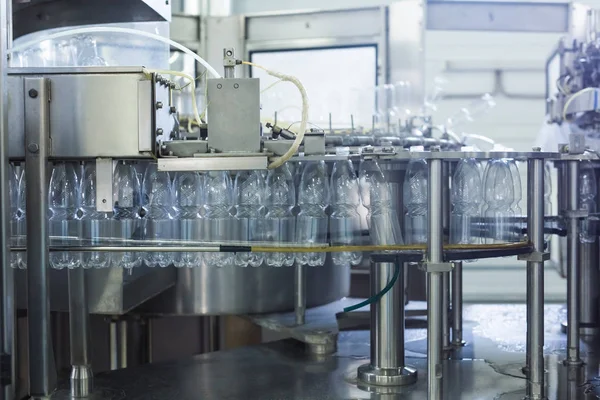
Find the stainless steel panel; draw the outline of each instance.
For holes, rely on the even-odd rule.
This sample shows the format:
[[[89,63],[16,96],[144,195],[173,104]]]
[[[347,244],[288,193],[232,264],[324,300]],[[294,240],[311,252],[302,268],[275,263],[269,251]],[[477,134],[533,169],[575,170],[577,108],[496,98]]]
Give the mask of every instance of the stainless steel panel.
[[[263,313],[290,310],[294,309],[294,268],[271,268],[267,267],[251,268],[230,267],[226,268],[208,267],[204,265],[195,268],[177,270],[178,277],[176,287],[143,305],[141,311],[155,314],[202,315]],[[349,295],[350,277],[349,267],[332,265],[329,257],[326,266],[307,269],[307,307],[312,307],[333,301]]]
[[[34,71],[23,76],[46,76],[50,82],[51,91],[50,114],[50,133],[52,140],[52,157],[59,158],[112,157],[116,158],[139,157],[140,111],[151,113],[154,108],[153,96],[146,91],[140,94],[138,88],[138,83],[148,79],[139,69],[101,68],[57,69],[56,73]],[[22,87],[22,76],[11,74],[9,78],[9,113],[11,117],[9,121],[10,140],[9,149],[11,158],[23,158],[23,112],[22,98],[24,94]],[[142,126],[144,130],[148,129],[146,117]],[[151,137],[152,131],[148,130],[146,134]]]
[[[149,81],[138,81],[138,151],[152,151],[152,136],[150,133],[152,130],[152,113],[151,108],[147,106],[145,99],[152,98],[152,83]]]
[[[98,158],[95,163],[96,171],[96,205],[97,211],[104,212],[113,212],[113,207],[112,197],[113,195],[113,160],[109,158],[103,158],[105,159]]]
[[[535,32],[569,32],[569,3],[540,3],[492,2],[434,1],[427,3],[427,29],[434,30],[469,30],[492,31]]]
[[[122,315],[141,304],[175,285],[176,277],[176,272],[174,268],[149,268],[141,267],[130,271],[117,268],[93,269],[87,271],[88,277],[87,292],[90,314]],[[67,271],[51,269],[49,273],[50,285],[50,302],[52,311],[59,311],[68,312],[68,296]],[[26,283],[26,270],[16,270],[17,305],[18,309],[26,309],[27,300]]]
[[[208,79],[208,95],[207,99],[209,128],[208,135],[208,144],[210,149],[214,149],[218,152],[246,152],[255,153],[260,151],[260,95],[259,78],[243,78],[241,79]]]
[[[186,158],[160,158],[158,161],[158,171],[204,171],[243,170],[267,169],[267,156],[225,157],[207,155],[203,156]]]
[[[223,66],[223,48],[228,47],[235,49],[238,57],[243,58],[245,43],[245,16],[235,15],[237,16],[219,17],[206,17],[202,19],[201,34],[201,54],[207,61],[211,65],[215,66],[220,73],[223,69],[218,66]],[[244,73],[250,69],[237,67],[237,77],[246,77],[248,76]]]

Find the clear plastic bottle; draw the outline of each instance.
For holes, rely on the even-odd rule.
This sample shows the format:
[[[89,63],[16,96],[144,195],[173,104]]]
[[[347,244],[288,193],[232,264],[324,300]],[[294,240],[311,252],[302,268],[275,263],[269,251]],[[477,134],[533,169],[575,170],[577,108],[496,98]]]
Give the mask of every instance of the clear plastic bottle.
[[[77,175],[73,164],[66,162],[60,162],[55,164],[53,168],[49,186],[48,200],[49,208],[49,223],[50,245],[66,246],[73,245],[78,245],[77,241],[79,230],[79,222],[76,217],[78,206],[78,197],[79,187]],[[79,254],[75,252],[51,252],[49,257],[51,267],[58,269],[69,268],[75,268],[79,266]]]
[[[222,243],[228,241],[235,240],[233,229],[233,219],[230,212],[233,202],[232,190],[233,186],[229,173],[226,171],[211,171],[206,173],[205,178],[204,189],[206,198],[204,207],[205,211],[204,219],[206,236],[209,241],[217,243]],[[233,265],[234,257],[232,253],[227,253],[213,252],[205,254],[205,260],[207,265],[215,267],[223,267]]]
[[[405,232],[407,243],[415,244],[427,242],[427,215],[428,199],[427,195],[428,191],[428,167],[425,159],[414,159],[409,162],[403,186],[403,195],[404,205],[406,209],[405,220]]]
[[[514,195],[514,200],[511,206],[511,208],[515,217],[522,217],[523,215],[522,209],[520,205],[522,198],[522,188],[520,171],[516,162],[514,159],[508,159],[504,161],[507,162],[510,168],[514,189],[513,193]],[[522,233],[526,227],[526,222],[524,221],[520,223],[515,223],[518,228],[518,232],[513,230],[513,234],[509,237],[508,242],[519,242],[524,238]]]
[[[265,204],[267,208],[267,213],[264,218],[265,224],[264,232],[266,240],[275,244],[281,243],[286,244],[290,244],[294,241],[296,220],[292,212],[296,198],[294,181],[287,163],[276,169],[270,170],[267,177],[266,194],[266,199]],[[272,267],[293,266],[295,257],[292,252],[266,253],[265,258],[267,265]]]
[[[331,200],[330,198],[332,212],[329,219],[331,241],[333,245],[350,245],[359,243],[361,236],[361,221],[357,209],[360,205],[360,198],[359,185],[352,162],[348,160],[335,161],[332,172],[330,188]],[[331,254],[334,265],[358,265],[362,259],[362,252],[335,252]]]
[[[236,175],[234,187],[234,194],[236,207],[235,224],[239,240],[250,244],[254,241],[260,241],[263,239],[262,222],[262,213],[265,196],[265,182],[260,171],[241,171]],[[243,267],[249,266],[258,267],[264,262],[264,253],[237,253],[235,257],[235,265]]]
[[[469,123],[474,121],[478,118],[488,113],[491,109],[495,107],[496,103],[493,97],[489,93],[483,95],[481,98],[470,103],[467,107],[463,107],[455,114],[448,118],[446,125],[447,129],[455,129]]]
[[[200,241],[202,238],[202,227],[201,214],[203,203],[203,180],[201,175],[197,172],[184,172],[175,174],[174,181],[174,186],[176,203],[179,219],[180,240]],[[203,257],[202,253],[186,252],[180,254],[175,259],[174,265],[177,267],[186,267],[190,268],[199,266],[202,263]]]
[[[368,210],[367,221],[372,244],[390,245],[393,244],[403,244],[403,240],[397,211],[393,202],[391,189],[388,181],[376,160],[362,160],[359,169],[359,186],[361,197],[363,204]]]
[[[139,213],[141,205],[141,186],[139,181],[137,172],[134,165],[125,161],[120,161],[115,169],[113,180],[113,206],[112,238],[129,240],[136,239],[141,239],[141,221]],[[129,252],[116,252],[111,254],[111,263],[113,267],[119,267],[128,269],[141,266],[141,255],[139,252],[131,251]]]
[[[482,184],[479,165],[475,159],[464,159],[459,162],[456,170],[454,174],[451,189],[451,202],[452,208],[450,222],[450,242],[456,244],[465,244],[478,243],[478,237],[472,232],[472,220],[479,218],[482,200],[481,191]]]
[[[497,243],[508,242],[514,235],[514,227],[511,223],[514,217],[514,213],[511,207],[514,202],[514,185],[509,164],[500,159],[489,160],[484,180],[484,192],[485,210],[484,214],[489,232],[485,240],[486,243]]]
[[[328,223],[328,217],[325,211],[329,204],[329,182],[327,168],[324,161],[307,163],[303,170],[299,186],[298,203],[300,210],[296,220],[296,242],[302,244],[316,245],[320,244],[324,245],[327,244]],[[311,252],[309,253],[300,253],[296,254],[296,260],[299,264],[313,266],[320,266],[324,265],[327,253]]]
[[[17,238],[16,245],[20,247],[25,247],[27,242],[26,239],[27,232],[26,209],[26,190],[25,169],[23,164],[18,180],[17,205],[16,215],[17,219],[16,224],[17,231],[16,232]],[[19,252],[17,255],[17,263],[19,269],[27,269],[27,256],[26,252]]]
[[[154,161],[148,164],[145,172],[143,182],[143,207],[145,211],[144,221],[145,223],[145,236],[147,240],[153,241],[155,245],[168,244],[173,239],[176,228],[176,218],[173,206],[175,202],[172,184],[168,172],[158,171],[158,166]],[[163,268],[168,266],[174,262],[176,258],[176,253],[168,252],[146,252],[144,255],[144,261],[148,267],[158,266]]]
[[[14,166],[10,163],[9,174],[9,188],[10,214],[10,230],[11,238],[10,242],[11,246],[16,246],[18,242],[17,234],[18,214],[18,180]],[[10,264],[11,268],[18,268],[18,252],[10,251]]]
[[[596,213],[597,182],[593,164],[590,162],[581,162],[579,180],[579,207],[581,210],[585,210],[590,214]],[[581,223],[580,241],[583,243],[593,243],[596,239],[594,235],[589,232],[590,226],[589,218],[585,218]]]
[[[80,227],[81,231],[80,236],[85,245],[106,245],[111,237],[112,223],[110,213],[97,211],[96,194],[97,189],[96,176],[96,167],[95,162],[87,162],[84,166],[83,173],[80,185],[81,203],[77,215],[80,222]],[[104,268],[110,266],[110,254],[103,252],[83,252],[80,261],[83,268]]]

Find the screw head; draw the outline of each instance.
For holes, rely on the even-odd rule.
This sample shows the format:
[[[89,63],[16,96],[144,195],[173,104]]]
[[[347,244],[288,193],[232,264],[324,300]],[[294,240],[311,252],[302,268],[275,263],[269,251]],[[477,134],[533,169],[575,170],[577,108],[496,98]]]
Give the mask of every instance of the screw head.
[[[239,84],[237,83],[235,83],[234,86],[235,89],[238,89],[239,88]]]
[[[30,89],[28,93],[31,98],[37,98],[38,96],[38,91],[34,89]]]
[[[102,203],[105,204],[107,203],[107,200],[106,199],[102,199]]]
[[[234,53],[230,50],[227,50],[226,55],[228,56],[232,56],[233,54]]]
[[[156,104],[156,108],[158,109],[162,109],[163,107],[163,103],[159,101]]]
[[[37,153],[39,152],[39,148],[38,144],[34,143],[30,143],[28,146],[28,151],[32,153]]]
[[[222,88],[222,84],[218,83],[220,84],[217,84],[217,88],[220,89]]]
[[[156,131],[157,136],[158,135],[162,135],[164,131],[163,130],[162,128],[158,128]]]

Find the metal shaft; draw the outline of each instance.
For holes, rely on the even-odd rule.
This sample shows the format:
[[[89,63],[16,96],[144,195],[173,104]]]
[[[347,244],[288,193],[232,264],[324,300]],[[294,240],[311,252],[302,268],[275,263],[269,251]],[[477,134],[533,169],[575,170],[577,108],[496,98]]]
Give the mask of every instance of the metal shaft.
[[[567,302],[568,316],[567,339],[567,358],[566,362],[569,364],[577,364],[581,363],[579,347],[579,293],[580,281],[579,258],[578,250],[579,248],[579,220],[575,215],[571,215],[568,222],[567,241]],[[567,203],[568,210],[573,212],[579,209],[579,161],[569,161],[567,166],[568,170],[567,176],[569,189]]]
[[[90,329],[89,311],[88,311],[85,270],[82,268],[77,268],[68,271],[69,309],[69,318],[70,340],[71,362],[72,367],[70,380],[72,397],[77,398],[89,397],[93,391],[93,374],[91,366],[90,347],[91,340]]]
[[[600,250],[598,240],[592,243],[579,243],[581,273],[579,297],[580,305],[580,334],[585,335],[590,335],[597,332],[599,325],[599,312],[600,292],[598,287],[600,255]]]
[[[463,346],[463,312],[462,308],[463,302],[463,292],[462,271],[463,266],[461,261],[454,263],[454,268],[452,272],[452,314],[453,318],[452,327],[452,344],[455,346]]]
[[[428,320],[427,356],[428,360],[428,400],[442,400],[442,394],[442,319],[443,315],[442,304],[442,272],[428,272],[427,278],[428,288],[427,298]],[[432,159],[429,163],[428,196],[428,238],[427,261],[434,264],[443,262],[443,215],[441,189],[443,184],[442,173],[442,160]]]
[[[529,308],[531,308],[528,313],[527,330],[529,336],[527,352],[529,363],[528,383],[527,388],[529,399],[541,400],[545,398],[544,391],[544,357],[543,352],[544,338],[544,261],[540,256],[544,251],[544,161],[540,159],[531,159],[528,163],[528,231],[530,240],[533,246],[533,251],[542,261],[527,261]]]
[[[446,272],[442,274],[442,347],[443,351],[442,355],[446,360],[448,353],[445,351],[450,349],[450,343],[451,339],[450,334],[449,314],[450,304],[450,272]],[[449,242],[450,218],[451,207],[450,190],[450,164],[446,162],[443,162],[442,167],[442,182],[443,204],[442,202],[444,237],[446,238],[446,242]]]
[[[294,286],[295,290],[294,294],[295,314],[295,321],[297,325],[301,325],[305,323],[306,305],[306,266],[296,263],[295,268],[295,277]]]
[[[27,256],[28,264],[27,277],[28,299],[28,345],[30,393],[31,398],[47,398],[56,388],[56,374],[53,354],[50,321],[48,266],[49,259],[47,214],[48,204],[47,156],[49,149],[49,119],[47,81],[42,78],[24,78],[25,105],[26,165],[25,169],[27,184],[26,193],[27,221]]]
[[[389,369],[396,369],[404,366],[404,317],[404,305],[402,297],[403,273],[401,273],[391,290],[378,301],[371,304],[371,365],[376,368]],[[379,293],[388,283],[394,274],[396,266],[392,263],[371,263],[371,294]]]

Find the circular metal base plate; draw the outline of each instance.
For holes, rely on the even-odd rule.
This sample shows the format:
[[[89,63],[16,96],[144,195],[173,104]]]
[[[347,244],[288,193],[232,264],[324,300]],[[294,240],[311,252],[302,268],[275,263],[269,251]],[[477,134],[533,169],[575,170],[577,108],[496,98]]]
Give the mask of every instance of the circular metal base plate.
[[[417,370],[413,367],[407,366],[399,368],[387,369],[376,368],[368,364],[358,367],[357,377],[358,381],[364,384],[379,386],[401,386],[413,384],[417,381]]]

